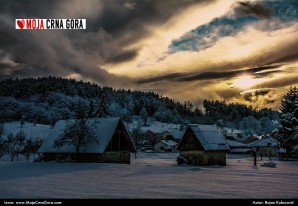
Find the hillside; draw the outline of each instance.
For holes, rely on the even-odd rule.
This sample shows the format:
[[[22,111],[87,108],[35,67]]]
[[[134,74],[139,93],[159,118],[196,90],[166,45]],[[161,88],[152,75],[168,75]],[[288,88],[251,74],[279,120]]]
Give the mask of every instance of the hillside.
[[[15,136],[22,131],[25,135],[26,139],[36,139],[45,140],[50,132],[52,127],[51,125],[37,124],[32,123],[28,122],[24,122],[22,126],[20,121],[16,121],[14,122],[4,123],[4,129],[5,131],[3,137],[6,138],[9,133],[13,134]]]
[[[256,110],[243,104],[235,103],[228,104],[223,101],[204,100],[202,104],[204,112],[190,102],[181,103],[153,92],[147,92],[119,89],[117,90],[110,87],[105,87],[92,83],[57,77],[49,77],[14,79],[7,79],[0,82],[0,122],[22,121],[26,121],[38,124],[43,124],[54,125],[58,120],[74,118],[80,113],[90,118],[111,116],[112,117],[122,117],[122,119],[129,123],[136,121],[142,126],[146,125],[150,119],[160,122],[178,124],[182,127],[190,123],[211,124],[215,124],[220,127],[227,127],[244,130],[246,134],[254,133],[258,134],[269,133],[279,127],[279,112],[269,109]]]
[[[140,115],[145,119],[148,117],[153,117],[157,120],[165,122],[181,123],[190,122],[198,122],[202,120],[203,114],[199,109],[195,107],[189,102],[181,103],[160,95],[153,92],[146,92],[126,90],[118,90],[108,87],[104,87],[88,82],[77,81],[72,79],[65,79],[58,77],[46,77],[42,78],[8,79],[0,82],[0,96],[1,100],[0,105],[0,116],[2,122],[21,120],[21,119],[32,122],[54,125],[57,120],[73,118],[79,106],[83,108],[90,117],[116,116],[120,116],[129,123],[134,115]]]

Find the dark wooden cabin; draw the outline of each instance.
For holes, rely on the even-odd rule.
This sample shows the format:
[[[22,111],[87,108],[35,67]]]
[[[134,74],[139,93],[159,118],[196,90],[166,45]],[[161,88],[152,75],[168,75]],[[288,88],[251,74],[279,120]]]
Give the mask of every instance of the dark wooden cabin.
[[[64,145],[59,148],[55,148],[54,145],[55,140],[61,135],[66,125],[66,120],[62,120],[57,122],[50,133],[46,141],[44,141],[40,148],[38,152],[42,154],[44,161],[49,161],[58,160],[62,157],[63,160],[67,157],[70,159],[76,159],[77,162],[90,162],[121,163],[125,163],[130,164],[130,152],[136,152],[136,149],[123,121],[119,118],[97,118],[95,119],[90,119],[89,121],[94,124],[95,136],[95,140],[91,140],[85,145],[81,147],[78,155],[76,152],[76,148],[72,145]]]
[[[179,155],[187,159],[189,164],[196,165],[226,165],[226,154],[229,150],[229,147],[225,139],[219,132],[215,126],[211,125],[206,125],[190,124],[187,128],[180,141],[176,149],[179,150]]]

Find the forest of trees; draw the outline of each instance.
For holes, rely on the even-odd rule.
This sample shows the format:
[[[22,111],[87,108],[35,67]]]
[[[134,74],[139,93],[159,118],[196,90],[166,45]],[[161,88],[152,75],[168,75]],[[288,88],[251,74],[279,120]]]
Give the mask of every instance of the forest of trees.
[[[149,117],[158,121],[186,125],[189,123],[214,124],[223,127],[227,127],[241,129],[247,133],[269,133],[279,126],[279,112],[269,109],[263,109],[258,111],[249,106],[242,104],[234,103],[228,104],[224,101],[204,100],[203,105],[204,112],[190,102],[181,103],[153,92],[147,92],[127,90],[117,90],[110,87],[102,87],[94,83],[80,81],[58,77],[42,77],[40,78],[8,79],[0,82],[0,122],[19,121],[27,121],[37,123],[54,125],[57,120],[75,118],[78,109],[82,108],[87,111],[89,117],[97,117],[114,116],[121,117],[127,122],[131,122],[135,116],[139,116],[146,125]]]
[[[78,153],[81,145],[85,142],[84,138],[91,136],[92,126],[87,123],[89,118],[113,116],[122,117],[124,121],[129,122],[135,119],[139,119],[139,126],[131,132],[135,139],[141,133],[140,126],[148,124],[149,118],[155,120],[163,122],[180,124],[181,128],[189,123],[214,124],[221,128],[225,127],[243,130],[245,135],[254,134],[260,135],[265,134],[269,134],[276,130],[280,131],[277,137],[281,143],[289,152],[294,153],[298,152],[297,136],[298,122],[298,89],[292,86],[281,101],[280,111],[269,109],[255,110],[252,106],[236,103],[226,103],[225,101],[203,100],[203,111],[189,102],[181,103],[153,92],[146,92],[126,90],[118,90],[108,87],[102,87],[93,83],[74,80],[57,77],[45,77],[41,78],[8,79],[0,82],[0,157],[5,153],[8,154],[12,161],[20,154],[24,155],[27,160],[36,153],[41,143],[40,139],[27,139],[23,133],[18,133],[17,135],[7,134],[7,140],[3,142],[3,137],[5,130],[3,122],[18,121],[22,124],[26,121],[37,123],[54,125],[59,120],[74,119],[74,122],[69,123],[59,141],[55,143],[57,147],[67,143],[75,145]],[[77,130],[83,132],[78,134]],[[88,130],[90,133],[83,133]]]
[[[90,117],[115,116],[121,116],[125,121],[130,122],[134,115],[141,115],[141,111],[145,109],[148,117],[153,117],[157,120],[164,122],[182,123],[189,122],[198,122],[203,117],[203,113],[198,108],[194,108],[190,102],[180,103],[173,100],[167,97],[163,97],[157,93],[126,90],[118,90],[108,87],[102,87],[90,82],[77,81],[73,79],[65,79],[58,77],[46,77],[42,78],[9,79],[0,82],[1,91],[0,92],[0,121],[4,122],[24,119],[24,120],[32,122],[54,125],[57,120],[64,119],[74,118],[76,108],[80,103],[86,109],[90,110]]]

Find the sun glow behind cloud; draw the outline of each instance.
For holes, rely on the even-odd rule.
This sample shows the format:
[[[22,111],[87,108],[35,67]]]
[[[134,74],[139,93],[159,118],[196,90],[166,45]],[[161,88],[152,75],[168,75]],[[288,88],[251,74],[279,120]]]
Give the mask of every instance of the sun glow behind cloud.
[[[24,8],[20,13],[19,6],[15,5],[13,0],[2,0],[6,6],[0,8],[0,78],[41,76],[54,75],[94,82],[101,85],[127,89],[147,91],[154,91],[179,101],[190,101],[198,105],[205,99],[217,99],[229,102],[236,101],[251,104],[257,108],[272,107],[277,108],[283,93],[291,86],[297,85],[298,79],[298,52],[297,48],[298,40],[298,24],[297,17],[298,4],[296,0],[277,0],[273,1],[265,0],[252,1],[220,0],[148,0],[144,1],[130,0],[102,0],[98,1],[88,0],[83,2],[76,0],[63,2],[54,0],[49,3],[40,4],[37,11],[35,0],[29,0],[24,3]],[[16,31],[12,26],[16,15],[31,16],[40,16],[62,18],[74,18],[80,16],[87,18],[88,26],[87,31],[67,33],[60,31],[30,31],[26,32]],[[260,91],[249,95],[254,90]]]
[[[268,80],[267,78],[255,78],[251,75],[244,75],[237,77],[233,84],[231,85],[241,89],[248,89],[257,84],[264,82]]]

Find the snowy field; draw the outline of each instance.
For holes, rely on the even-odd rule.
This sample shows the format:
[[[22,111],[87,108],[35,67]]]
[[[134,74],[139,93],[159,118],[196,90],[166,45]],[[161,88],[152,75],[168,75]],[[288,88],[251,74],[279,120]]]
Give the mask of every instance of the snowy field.
[[[22,161],[16,162],[9,162],[4,156],[0,160],[0,198],[49,198],[112,199],[141,199],[145,198],[160,199],[172,198],[179,199],[183,198],[190,199],[218,199],[249,199],[253,198],[294,199],[298,199],[298,161],[280,161],[276,159],[271,159],[278,164],[276,168],[262,167],[259,165],[270,160],[264,157],[262,162],[258,159],[257,166],[253,166],[253,160],[250,156],[234,155],[228,155],[227,166],[205,166],[177,165],[176,162],[177,153],[146,153],[138,152],[136,159],[133,153],[131,156],[131,164],[87,163],[57,163],[53,162],[43,163],[38,163]]]

